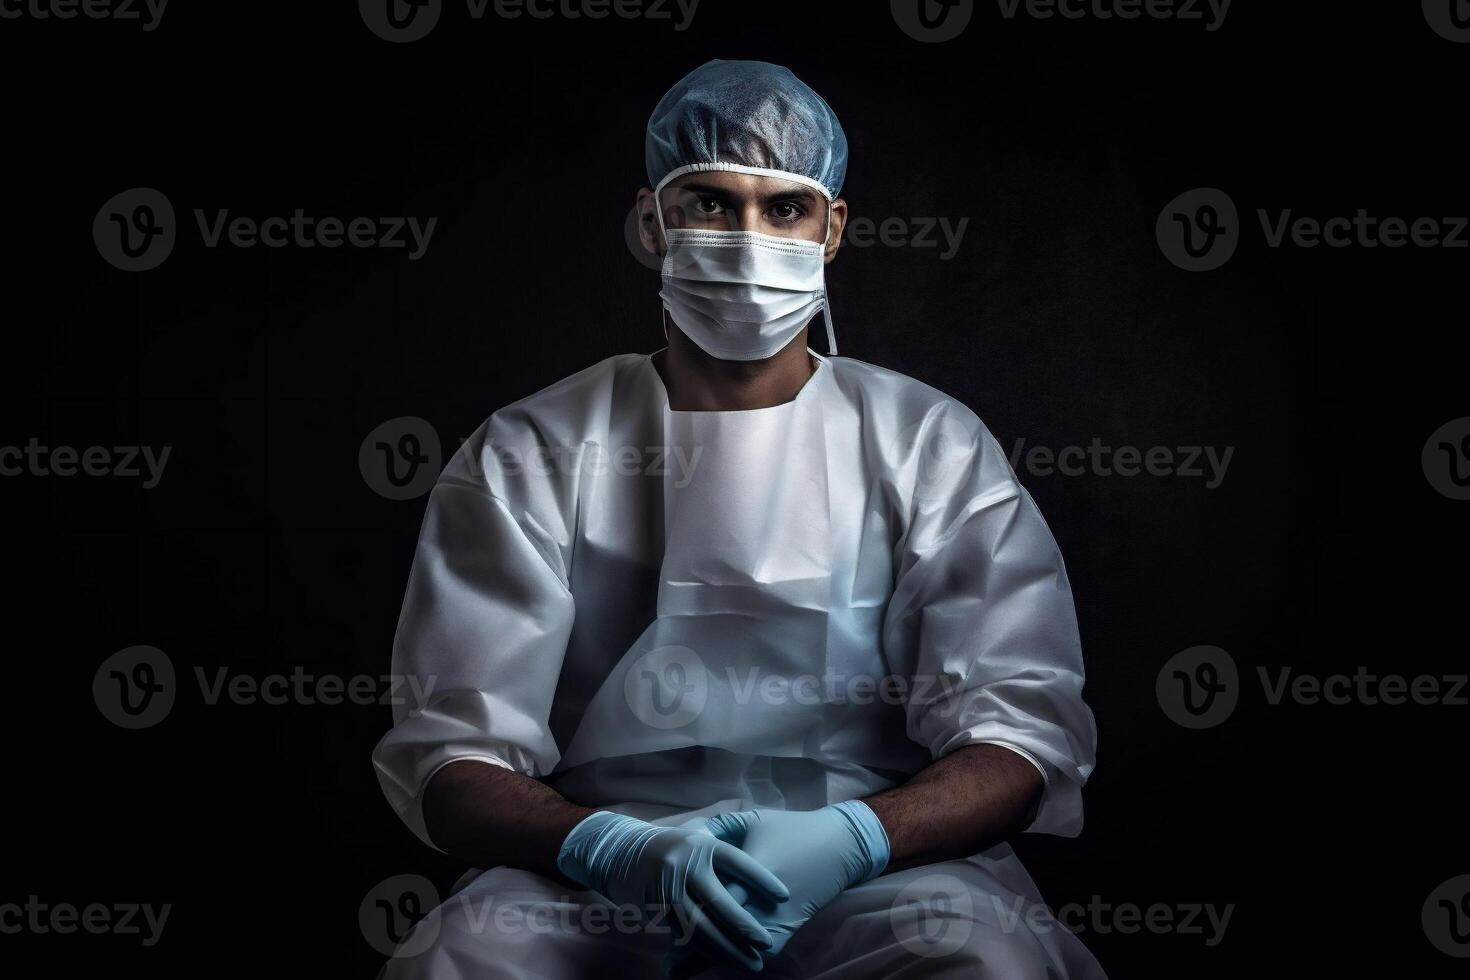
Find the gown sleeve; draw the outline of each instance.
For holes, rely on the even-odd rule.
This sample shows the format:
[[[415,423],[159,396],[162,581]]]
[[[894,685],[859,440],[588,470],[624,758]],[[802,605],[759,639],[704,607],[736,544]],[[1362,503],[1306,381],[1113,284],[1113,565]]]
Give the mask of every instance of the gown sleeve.
[[[386,797],[408,826],[431,847],[421,811],[421,793],[436,770],[453,761],[472,758],[539,778],[552,770],[561,757],[547,721],[573,624],[574,604],[567,582],[563,515],[566,509],[551,486],[539,487],[502,467],[488,433],[497,421],[492,417],[451,461],[430,494],[394,642],[391,668],[401,696],[393,708],[393,726],[374,749],[374,765]]]
[[[906,708],[908,736],[927,748],[936,761],[965,744],[994,743],[1020,753],[1040,769],[1046,785],[1031,831],[1074,836],[1082,826],[1081,788],[1094,766],[1096,732],[1092,714],[1081,698],[1084,676],[1079,633],[1070,587],[1058,545],[1029,494],[1021,487],[996,440],[968,410],[952,404],[927,420],[902,463],[908,470],[910,524],[898,548],[895,587],[885,618],[885,648],[912,682]]]

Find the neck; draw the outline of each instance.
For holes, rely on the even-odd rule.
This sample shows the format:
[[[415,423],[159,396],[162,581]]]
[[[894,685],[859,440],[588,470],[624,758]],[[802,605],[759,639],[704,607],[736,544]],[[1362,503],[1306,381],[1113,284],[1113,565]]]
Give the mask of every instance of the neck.
[[[816,364],[807,351],[807,327],[772,357],[755,361],[732,361],[715,358],[703,351],[669,320],[665,311],[669,345],[663,356],[654,360],[669,397],[670,408],[676,411],[739,411],[771,407],[793,400],[813,374]]]

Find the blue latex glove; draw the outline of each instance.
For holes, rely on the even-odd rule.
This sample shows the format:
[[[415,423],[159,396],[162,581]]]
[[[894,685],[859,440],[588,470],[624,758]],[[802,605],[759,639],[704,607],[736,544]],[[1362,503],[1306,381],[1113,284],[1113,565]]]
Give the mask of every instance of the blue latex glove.
[[[889,861],[889,844],[885,829],[867,804],[854,800],[811,811],[752,810],[721,814],[706,821],[712,835],[736,846],[776,874],[790,890],[790,901],[775,904],[733,882],[729,887],[730,894],[742,902],[774,940],[764,954],[767,959],[779,953],[789,939],[810,917],[848,888],[881,874]]]
[[[705,831],[660,826],[602,810],[578,823],[567,836],[558,852],[557,867],[566,877],[596,891],[618,905],[634,905],[645,918],[666,907],[682,923],[689,924],[705,948],[753,971],[763,966],[762,951],[772,946],[773,938],[741,904],[752,895],[776,909],[790,896],[782,882],[755,858]],[[728,889],[739,888],[739,900]]]

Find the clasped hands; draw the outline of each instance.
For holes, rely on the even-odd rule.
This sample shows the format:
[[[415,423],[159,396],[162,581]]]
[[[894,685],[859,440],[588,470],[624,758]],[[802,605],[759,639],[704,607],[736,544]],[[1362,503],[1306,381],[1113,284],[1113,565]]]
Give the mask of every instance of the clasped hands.
[[[643,915],[665,908],[689,927],[697,946],[678,950],[665,965],[677,972],[699,954],[756,971],[779,952],[799,927],[846,889],[880,874],[889,860],[887,835],[871,808],[855,800],[810,811],[750,810],[721,814],[706,821],[704,828],[663,827],[602,810],[575,826],[560,848],[557,864],[562,873],[620,905],[634,904]]]

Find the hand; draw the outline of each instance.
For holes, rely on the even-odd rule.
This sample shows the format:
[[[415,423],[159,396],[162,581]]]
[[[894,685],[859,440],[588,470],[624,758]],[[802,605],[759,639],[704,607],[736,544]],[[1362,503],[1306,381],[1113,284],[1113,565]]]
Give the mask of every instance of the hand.
[[[704,831],[660,826],[601,810],[578,823],[564,840],[557,858],[557,868],[570,879],[596,891],[618,905],[634,904],[644,916],[664,907],[690,926],[706,947],[751,970],[759,971],[764,963],[760,952],[771,947],[773,938],[740,903],[751,895],[775,909],[790,896],[782,882],[755,858]],[[740,888],[738,901],[727,888]]]
[[[716,838],[738,846],[747,854],[775,873],[789,888],[790,900],[781,904],[765,901],[762,896],[749,894],[738,882],[728,888],[769,932],[773,942],[764,954],[767,959],[777,954],[800,926],[847,888],[881,874],[889,859],[889,846],[886,832],[871,809],[859,801],[850,801],[812,811],[753,810],[722,814],[707,820],[707,827]]]

